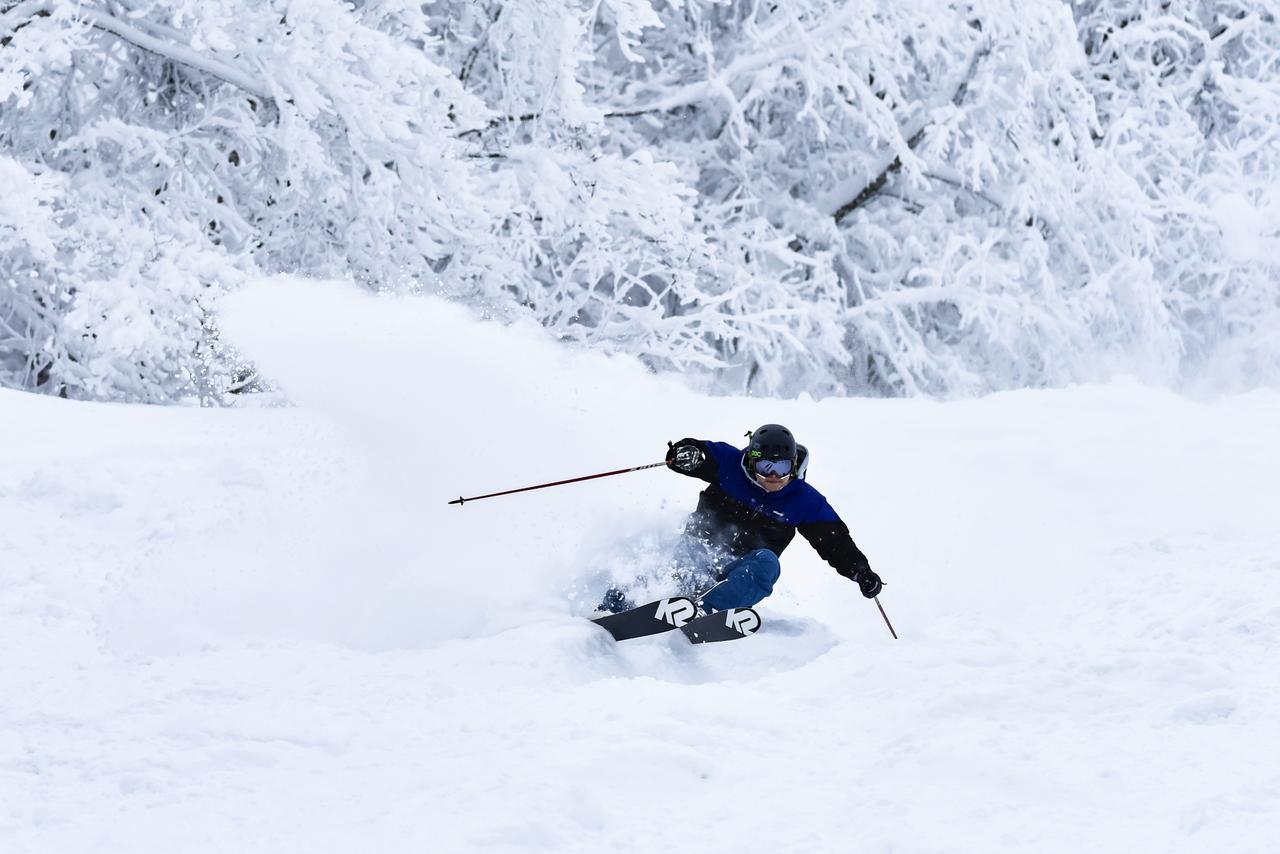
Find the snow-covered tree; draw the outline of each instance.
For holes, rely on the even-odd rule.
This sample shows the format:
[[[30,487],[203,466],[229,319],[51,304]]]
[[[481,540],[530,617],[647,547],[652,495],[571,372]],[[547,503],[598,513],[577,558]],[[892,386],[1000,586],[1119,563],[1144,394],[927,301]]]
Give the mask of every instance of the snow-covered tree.
[[[193,378],[209,375],[206,313],[219,292],[234,281],[233,268],[381,277],[389,267],[414,261],[452,239],[451,195],[466,187],[464,165],[448,153],[456,115],[483,115],[485,110],[407,39],[422,24],[420,12],[401,15],[382,6],[360,13],[343,3],[129,2],[51,2],[8,3],[3,15],[10,33],[0,49],[0,140],[13,168],[29,172],[28,183],[45,189],[33,197],[74,250],[46,253],[41,285],[57,297],[32,296],[27,307],[0,303],[0,316],[38,318],[39,350],[25,332],[22,384],[67,394],[152,400],[198,392]],[[83,348],[108,353],[119,370],[106,373]],[[3,272],[12,281],[24,281],[28,271],[13,266]],[[169,371],[162,383],[153,372]]]
[[[257,271],[352,277],[374,288],[443,291],[501,318],[531,314],[563,341],[630,352],[729,392],[952,394],[1104,377],[1120,369],[1171,382],[1214,364],[1226,379],[1278,375],[1274,288],[1277,26],[1266,0],[1219,3],[1094,0],[1070,7],[1055,0],[908,0],[886,5],[824,0],[440,0],[427,4],[397,0],[28,0],[0,3],[0,173],[7,190],[0,203],[0,383],[68,395],[158,401],[198,395],[211,400],[246,382],[246,372],[216,340],[217,296]]]
[[[807,0],[785,4],[688,2],[663,9],[661,37],[617,45],[640,58],[623,86],[594,75],[622,145],[655,146],[696,177],[700,204],[717,211],[730,202],[736,216],[751,221],[750,240],[790,245],[794,277],[826,277],[823,294],[836,294],[822,309],[844,329],[846,350],[827,348],[803,379],[804,386],[896,393],[959,393],[1100,376],[1115,363],[1142,362],[1165,374],[1178,345],[1157,288],[1152,287],[1137,246],[1146,228],[1125,198],[1128,180],[1092,139],[1098,125],[1070,12],[1063,4],[995,2],[862,4]]]
[[[1177,328],[1186,376],[1208,375],[1219,383],[1239,385],[1280,376],[1280,229],[1280,67],[1280,22],[1275,4],[1255,0],[1158,2],[1143,0],[1096,0],[1075,6],[1080,37],[1090,65],[1090,89],[1096,101],[1102,128],[1100,148],[1126,175],[1135,215],[1150,230],[1143,257]]]
[[[142,230],[128,235],[128,251],[139,255],[132,269],[107,252],[86,249],[97,265],[87,272],[54,259],[44,276],[62,296],[41,315],[45,353],[32,352],[32,335],[13,339],[6,360],[34,366],[8,382],[77,395],[161,399],[189,392],[200,355],[210,353],[206,322],[186,323],[163,364],[178,368],[171,382],[156,386],[141,355],[130,356],[138,376],[102,376],[78,361],[77,348],[110,315],[199,319],[229,281],[224,268],[352,276],[375,287],[442,289],[501,314],[530,311],[562,337],[645,353],[658,365],[718,365],[735,298],[752,285],[707,245],[680,174],[644,149],[622,153],[597,143],[573,70],[581,60],[588,16],[548,7],[511,10],[493,36],[503,91],[479,89],[506,110],[520,97],[549,98],[550,109],[532,133],[503,131],[513,123],[465,89],[470,60],[455,71],[442,63],[441,26],[419,4],[311,2],[74,2],[48,0],[6,6],[0,143],[18,166],[34,175],[62,176],[77,194],[61,221],[127,211]],[[742,322],[789,327],[769,304]],[[157,263],[170,250],[180,259],[176,269]],[[213,280],[205,256],[224,260]],[[0,313],[17,315],[17,299]]]

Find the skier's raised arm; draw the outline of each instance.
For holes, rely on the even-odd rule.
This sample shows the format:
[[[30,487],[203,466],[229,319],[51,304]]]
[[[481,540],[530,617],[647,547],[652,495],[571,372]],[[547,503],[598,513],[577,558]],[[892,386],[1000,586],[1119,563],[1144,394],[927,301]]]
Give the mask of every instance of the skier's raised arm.
[[[671,468],[681,474],[699,479],[709,483],[714,483],[718,476],[718,465],[707,441],[690,438],[685,438],[675,442],[668,442],[668,449],[665,463]]]

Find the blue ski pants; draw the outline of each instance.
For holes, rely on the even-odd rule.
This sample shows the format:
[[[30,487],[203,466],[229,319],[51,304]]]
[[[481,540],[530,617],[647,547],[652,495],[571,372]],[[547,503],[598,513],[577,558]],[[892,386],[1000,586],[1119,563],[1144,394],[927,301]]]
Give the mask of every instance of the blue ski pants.
[[[727,557],[696,541],[687,538],[677,549],[673,578],[675,589],[682,595],[697,597],[699,592],[706,591],[700,598],[705,607],[715,610],[752,606],[770,595],[780,575],[780,563],[777,555],[766,549],[757,550],[718,566]],[[636,604],[624,589],[614,586],[607,590],[599,606],[600,610],[615,613],[631,608]]]
[[[780,560],[774,553],[766,549],[760,549],[733,560],[720,571],[721,581],[703,595],[702,600],[704,607],[714,610],[751,607],[770,595],[780,575]]]

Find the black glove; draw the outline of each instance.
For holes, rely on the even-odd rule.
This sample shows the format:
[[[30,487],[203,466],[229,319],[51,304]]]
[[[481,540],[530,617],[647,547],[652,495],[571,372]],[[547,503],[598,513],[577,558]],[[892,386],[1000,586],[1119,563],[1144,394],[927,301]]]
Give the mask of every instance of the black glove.
[[[682,472],[689,473],[697,470],[705,460],[705,455],[692,439],[683,439],[676,443],[668,442],[668,451],[666,457],[666,464],[670,467]]]
[[[869,598],[875,598],[881,592],[883,585],[882,581],[876,573],[868,568],[852,578],[859,586],[864,597]]]

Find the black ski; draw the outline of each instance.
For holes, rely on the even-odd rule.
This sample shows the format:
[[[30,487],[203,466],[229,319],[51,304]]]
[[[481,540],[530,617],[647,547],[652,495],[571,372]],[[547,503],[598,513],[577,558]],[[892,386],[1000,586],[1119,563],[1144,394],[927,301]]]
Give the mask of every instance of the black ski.
[[[715,612],[695,619],[680,627],[690,642],[695,644],[735,640],[753,634],[760,628],[761,620],[758,614],[751,608],[740,608]]]
[[[697,610],[692,600],[682,597],[671,597],[651,602],[623,612],[597,618],[592,621],[604,628],[618,641],[652,635],[683,627],[695,618]]]

